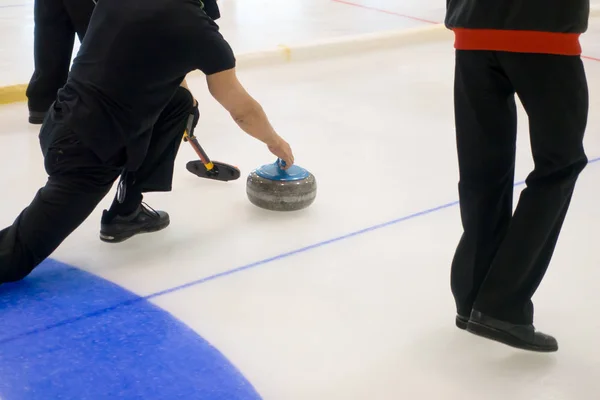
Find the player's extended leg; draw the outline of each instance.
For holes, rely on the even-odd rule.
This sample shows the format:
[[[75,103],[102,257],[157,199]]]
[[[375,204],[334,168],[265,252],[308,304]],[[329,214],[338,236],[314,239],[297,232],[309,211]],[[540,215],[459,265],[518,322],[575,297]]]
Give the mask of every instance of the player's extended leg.
[[[25,277],[46,258],[88,217],[108,192],[120,173],[121,169],[116,159],[114,165],[103,163],[93,152],[82,145],[75,134],[61,125],[48,122],[42,129],[41,137],[42,147],[45,157],[45,167],[49,176],[46,185],[38,191],[30,205],[22,211],[12,226],[0,231],[0,284],[20,280]]]
[[[114,243],[123,241],[139,233],[155,232],[167,227],[170,223],[169,216],[166,212],[154,210],[142,203],[143,197],[142,193],[153,192],[164,192],[172,190],[172,181],[174,169],[174,164],[187,124],[188,118],[193,110],[193,98],[190,92],[183,88],[179,88],[168,105],[162,113],[153,128],[151,141],[145,158],[141,166],[137,171],[124,174],[119,184],[117,195],[110,209],[104,212],[102,220],[100,236],[101,240]]]

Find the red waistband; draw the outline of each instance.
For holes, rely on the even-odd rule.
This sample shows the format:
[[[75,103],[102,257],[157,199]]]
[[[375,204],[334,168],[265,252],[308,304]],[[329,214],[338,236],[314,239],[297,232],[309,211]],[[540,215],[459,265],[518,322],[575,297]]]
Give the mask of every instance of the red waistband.
[[[581,34],[573,33],[559,33],[532,31],[504,30],[472,29],[454,28],[455,38],[455,48],[459,50],[479,50],[551,54],[577,56],[581,54],[582,50],[579,40]]]

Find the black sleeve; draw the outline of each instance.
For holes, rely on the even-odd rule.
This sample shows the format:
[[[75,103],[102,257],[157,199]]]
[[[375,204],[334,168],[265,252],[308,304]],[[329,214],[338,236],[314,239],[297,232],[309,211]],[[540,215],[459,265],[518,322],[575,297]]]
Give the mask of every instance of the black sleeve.
[[[218,25],[205,15],[195,27],[196,33],[190,37],[191,43],[190,48],[194,50],[193,60],[194,66],[205,74],[209,75],[224,71],[236,67],[236,62],[235,57],[232,49],[229,44],[224,38],[219,31]]]

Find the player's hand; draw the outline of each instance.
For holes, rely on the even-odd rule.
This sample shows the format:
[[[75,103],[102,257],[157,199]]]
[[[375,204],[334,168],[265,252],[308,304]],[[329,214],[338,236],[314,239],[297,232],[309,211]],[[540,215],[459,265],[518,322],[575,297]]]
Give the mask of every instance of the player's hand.
[[[273,154],[285,162],[283,169],[287,169],[292,166],[294,162],[294,158],[291,147],[286,141],[279,137],[277,139],[267,145],[272,154]]]
[[[198,103],[194,98],[194,106],[191,114],[194,116],[193,124],[193,128],[196,128],[197,124],[198,124],[200,115],[199,112]]]
[[[194,98],[194,105],[192,110],[188,118],[188,125],[186,129],[190,131],[188,132],[186,137],[185,135],[183,139],[186,143],[188,141],[188,137],[193,137],[194,135],[195,129],[199,121],[200,114],[199,113],[198,104],[196,100]],[[190,118],[194,118],[192,120],[191,127],[189,124]]]

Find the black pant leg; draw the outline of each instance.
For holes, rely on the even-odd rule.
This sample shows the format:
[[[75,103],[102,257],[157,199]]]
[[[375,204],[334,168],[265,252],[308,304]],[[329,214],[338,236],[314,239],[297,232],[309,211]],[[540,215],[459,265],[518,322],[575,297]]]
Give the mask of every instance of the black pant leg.
[[[34,20],[35,24],[34,33],[34,72],[30,80],[26,93],[28,100],[29,111],[37,112],[47,112],[51,104],[56,98],[57,92],[66,82],[71,63],[75,34],[74,28],[61,0],[36,0],[34,6]]]
[[[135,174],[136,180],[135,186],[143,192],[162,191],[170,191],[172,187],[172,181],[174,169],[174,163],[180,147],[189,117],[193,110],[193,96],[186,88],[179,87],[171,100],[161,114],[153,128],[152,136],[144,162]]]
[[[63,0],[65,8],[68,14],[75,31],[77,34],[80,41],[83,41],[95,6],[94,0]]]
[[[145,157],[140,167],[135,172],[126,172],[122,178],[115,198],[105,218],[110,221],[115,215],[126,215],[137,210],[143,199],[142,193],[171,191],[175,160],[179,150],[187,124],[188,119],[193,109],[193,97],[187,89],[180,87],[159,117],[150,134],[151,138]]]
[[[153,128],[151,140],[144,160],[139,169],[133,173],[135,178],[134,189],[141,192],[170,191],[172,187],[172,180],[174,169],[174,163],[180,147],[187,124],[188,119],[193,109],[193,97],[187,89],[180,87],[162,113]]]
[[[484,279],[511,220],[513,195],[517,117],[514,90],[507,77],[497,63],[494,53],[481,51],[456,51],[456,58],[454,91],[456,134],[460,181],[459,194],[463,233],[454,256],[451,273],[451,287],[456,303],[458,315],[469,316],[480,286]]]
[[[45,166],[49,177],[45,186],[40,189],[29,206],[25,208],[12,225],[0,232],[0,283],[16,281],[24,278],[59,246],[91,213],[108,192],[122,170],[116,166],[103,164],[93,153],[79,142],[76,135],[60,124],[55,124],[47,119],[40,139],[45,156]]]
[[[533,322],[533,305],[531,300],[546,272],[554,251],[573,193],[577,178],[588,162],[582,144],[588,116],[588,88],[583,64],[579,57],[536,54],[498,53],[498,57],[517,91],[529,118],[531,144],[535,168],[528,177],[505,239],[495,258],[475,305],[476,309],[495,318],[518,324],[529,324]]]

